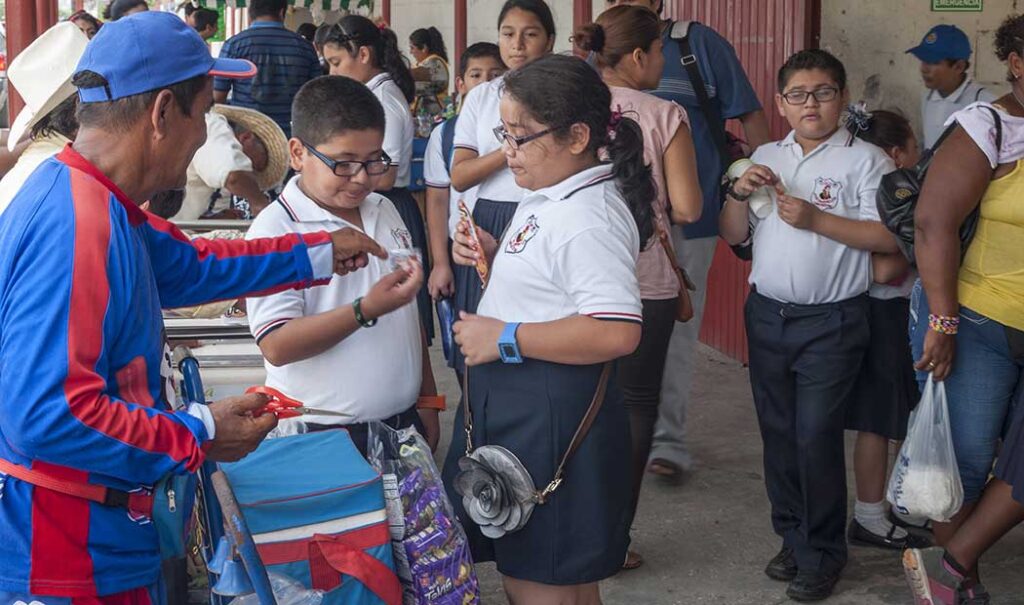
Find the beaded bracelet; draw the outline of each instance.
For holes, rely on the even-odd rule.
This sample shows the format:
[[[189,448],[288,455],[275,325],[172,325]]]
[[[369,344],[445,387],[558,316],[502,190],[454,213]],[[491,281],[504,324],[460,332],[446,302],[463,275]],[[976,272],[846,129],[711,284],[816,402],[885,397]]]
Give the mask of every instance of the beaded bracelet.
[[[955,316],[945,316],[929,314],[929,326],[931,330],[942,334],[953,335],[957,334],[960,321],[959,317]]]

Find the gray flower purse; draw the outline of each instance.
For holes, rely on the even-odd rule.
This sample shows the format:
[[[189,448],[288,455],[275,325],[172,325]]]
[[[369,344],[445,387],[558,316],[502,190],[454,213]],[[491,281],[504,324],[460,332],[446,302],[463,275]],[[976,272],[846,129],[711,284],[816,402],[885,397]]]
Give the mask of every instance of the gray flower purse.
[[[466,455],[459,459],[460,472],[455,479],[455,491],[463,497],[463,505],[467,514],[479,527],[484,536],[495,539],[522,529],[528,522],[535,507],[546,503],[563,482],[565,467],[589,432],[604,402],[612,366],[607,362],[602,371],[595,394],[555,472],[551,481],[543,490],[538,490],[529,472],[513,452],[501,446],[489,445],[474,448],[472,438],[472,417],[470,408],[467,370],[463,383],[464,403],[464,428],[466,435]]]

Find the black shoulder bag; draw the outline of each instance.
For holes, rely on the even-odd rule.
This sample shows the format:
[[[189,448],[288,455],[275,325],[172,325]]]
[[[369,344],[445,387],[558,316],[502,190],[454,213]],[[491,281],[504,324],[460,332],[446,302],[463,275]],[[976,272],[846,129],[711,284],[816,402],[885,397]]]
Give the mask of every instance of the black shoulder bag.
[[[912,265],[916,265],[914,250],[915,229],[914,218],[915,211],[926,175],[936,151],[958,125],[955,121],[942,134],[933,147],[925,152],[919,162],[911,168],[901,168],[884,176],[879,187],[876,200],[877,206],[882,222],[896,237],[901,251]],[[980,210],[980,203],[964,221],[960,228],[961,260],[965,254],[976,231]],[[986,107],[993,115],[996,132],[996,148],[1000,150],[1002,141],[1002,123],[997,111],[991,108]]]

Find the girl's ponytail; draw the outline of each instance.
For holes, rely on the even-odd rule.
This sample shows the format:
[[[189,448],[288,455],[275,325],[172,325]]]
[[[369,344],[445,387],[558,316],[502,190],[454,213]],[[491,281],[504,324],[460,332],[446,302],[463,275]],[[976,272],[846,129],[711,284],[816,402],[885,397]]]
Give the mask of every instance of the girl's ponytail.
[[[398,47],[398,39],[392,30],[385,28],[380,33],[380,42],[373,46],[375,57],[379,64],[378,66],[389,74],[410,104],[415,100],[415,81]]]
[[[650,166],[644,160],[644,142],[642,130],[635,120],[623,117],[617,112],[613,112],[610,124],[611,139],[607,147],[612,162],[613,174],[618,182],[619,188],[631,212],[638,227],[642,249],[646,248],[648,243],[655,234],[655,215],[653,201],[658,197]]]

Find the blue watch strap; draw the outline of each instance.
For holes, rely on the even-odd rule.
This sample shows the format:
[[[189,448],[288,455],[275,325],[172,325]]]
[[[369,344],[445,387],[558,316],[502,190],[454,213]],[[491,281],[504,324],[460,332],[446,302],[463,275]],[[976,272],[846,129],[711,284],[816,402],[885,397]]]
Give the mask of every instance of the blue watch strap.
[[[505,363],[522,363],[522,358],[518,348],[516,333],[521,324],[517,322],[515,323],[506,323],[502,333],[500,336],[497,344],[501,360]]]

